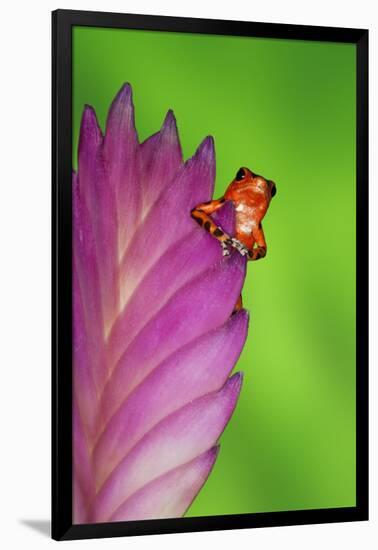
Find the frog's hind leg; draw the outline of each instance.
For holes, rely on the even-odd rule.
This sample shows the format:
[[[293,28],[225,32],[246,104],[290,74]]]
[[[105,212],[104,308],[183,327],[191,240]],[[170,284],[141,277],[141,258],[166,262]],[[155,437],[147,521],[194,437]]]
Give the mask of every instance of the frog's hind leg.
[[[232,315],[236,313],[243,308],[242,294],[241,296],[241,293],[235,305],[233,310]]]

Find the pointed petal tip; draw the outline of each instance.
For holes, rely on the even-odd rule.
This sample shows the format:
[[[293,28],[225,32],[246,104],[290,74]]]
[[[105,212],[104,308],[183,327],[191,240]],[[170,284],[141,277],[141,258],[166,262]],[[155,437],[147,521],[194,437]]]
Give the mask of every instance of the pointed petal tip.
[[[236,330],[247,330],[249,322],[249,312],[245,309],[241,309],[232,315],[229,321],[230,327],[231,325],[233,326],[235,325],[239,328]]]
[[[228,423],[233,413],[237,403],[240,394],[243,378],[243,372],[237,372],[228,378],[221,389],[214,393],[222,404],[223,409],[225,413],[223,420],[223,426],[222,431],[218,434],[217,441],[221,435],[221,434]]]
[[[241,318],[246,319],[244,320],[249,321],[250,317],[248,310],[247,310],[243,308],[237,313],[239,314]]]
[[[175,116],[173,110],[169,109],[166,114],[164,121],[163,120],[162,130],[167,129],[177,129],[176,117]]]
[[[95,110],[93,106],[89,104],[84,104],[83,115],[83,117],[86,116],[90,115],[91,113],[95,114]]]
[[[113,111],[121,109],[121,111],[130,109],[133,110],[133,104],[132,89],[130,83],[124,83],[114,98],[110,107],[109,114]]]
[[[203,158],[214,157],[215,153],[214,138],[211,136],[207,136],[201,143],[197,149],[195,156],[198,156]]]
[[[121,87],[116,97],[116,99],[123,100],[127,100],[132,98],[132,88],[130,83],[126,82],[121,86]]]
[[[87,134],[91,132],[98,133],[96,134],[101,134],[101,130],[98,123],[96,112],[93,106],[85,103],[84,107],[81,120],[80,133],[81,137],[83,133]]]
[[[138,143],[138,138],[135,123],[135,117],[131,86],[126,82],[120,89],[112,102],[107,116],[104,142],[105,148],[105,154],[111,166],[115,171],[119,170],[119,154],[125,163],[125,158],[133,157]]]
[[[216,165],[215,162],[215,154],[214,141],[212,137],[208,135],[201,143],[198,147],[193,157],[189,160],[189,164],[198,168],[205,174],[206,173],[210,174],[210,178],[208,182],[210,186],[210,194],[212,195],[213,191]],[[209,200],[204,198],[203,200]]]
[[[225,389],[233,394],[234,394],[238,395],[240,392],[243,380],[244,373],[242,372],[237,372],[229,378],[225,385]]]
[[[169,140],[170,143],[177,143],[177,144],[181,152],[181,148],[178,135],[178,129],[176,119],[173,110],[169,109],[166,115],[161,128],[160,133],[164,138]]]
[[[89,105],[85,105],[82,115],[80,127],[78,150],[78,155],[79,173],[80,171],[81,160],[87,155],[91,158],[102,142],[103,138],[103,134],[98,122],[96,113],[94,108]]]
[[[203,467],[207,465],[207,468],[209,468],[209,474],[210,472],[212,467],[216,460],[219,453],[220,448],[220,444],[216,443],[211,447],[207,450],[200,454],[189,462],[188,464],[195,461],[202,463]]]
[[[217,443],[209,449],[201,454],[196,458],[193,460],[201,462],[204,467],[205,467],[207,471],[207,475],[209,475],[217,459],[220,449],[220,445],[221,444]]]
[[[209,462],[213,461],[215,462],[220,450],[220,444],[217,444],[212,447],[205,453],[207,456],[209,460]]]

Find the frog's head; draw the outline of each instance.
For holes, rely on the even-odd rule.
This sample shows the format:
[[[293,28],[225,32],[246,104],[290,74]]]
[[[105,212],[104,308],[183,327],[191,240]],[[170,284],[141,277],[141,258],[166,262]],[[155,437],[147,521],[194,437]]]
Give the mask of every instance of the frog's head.
[[[244,186],[253,188],[258,191],[266,194],[271,200],[276,194],[276,184],[271,180],[269,180],[260,175],[256,174],[249,169],[250,168],[242,167],[238,170],[234,181]]]

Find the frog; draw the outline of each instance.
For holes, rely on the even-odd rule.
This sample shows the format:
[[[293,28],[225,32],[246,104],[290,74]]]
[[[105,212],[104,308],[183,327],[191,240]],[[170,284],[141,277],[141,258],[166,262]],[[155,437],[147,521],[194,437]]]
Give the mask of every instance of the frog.
[[[265,257],[267,253],[267,246],[262,225],[262,221],[269,207],[272,198],[276,195],[277,191],[275,182],[255,173],[247,167],[240,167],[235,177],[228,186],[222,197],[198,204],[191,211],[191,217],[202,227],[221,243],[223,256],[230,256],[230,251],[234,249],[248,260],[256,261]],[[224,206],[228,200],[233,204],[235,211],[235,236],[232,237],[213,221],[211,215]],[[235,313],[243,307],[242,297],[240,296],[234,309]]]

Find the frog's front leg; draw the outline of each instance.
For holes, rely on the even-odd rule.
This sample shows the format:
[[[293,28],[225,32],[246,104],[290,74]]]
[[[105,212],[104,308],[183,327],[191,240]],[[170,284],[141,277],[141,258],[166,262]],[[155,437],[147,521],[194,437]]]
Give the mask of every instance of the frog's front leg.
[[[248,249],[237,239],[233,238],[214,222],[210,215],[223,206],[225,202],[225,198],[223,196],[222,198],[199,204],[191,210],[191,215],[194,220],[220,242],[223,251],[223,255],[225,256],[230,254],[229,247],[232,247],[239,251],[240,254],[244,255],[248,255]]]
[[[247,247],[239,240],[235,238],[230,238],[225,241],[222,241],[221,244],[223,251],[223,255],[225,256],[230,255],[230,252],[229,247],[235,248],[242,256],[247,256],[249,255],[249,251]]]
[[[218,226],[213,220],[210,215],[219,209],[224,205],[225,201],[224,196],[219,199],[210,201],[199,204],[191,210],[191,215],[194,220],[220,242],[223,250],[223,255],[228,255],[229,253],[228,246],[232,238]]]

